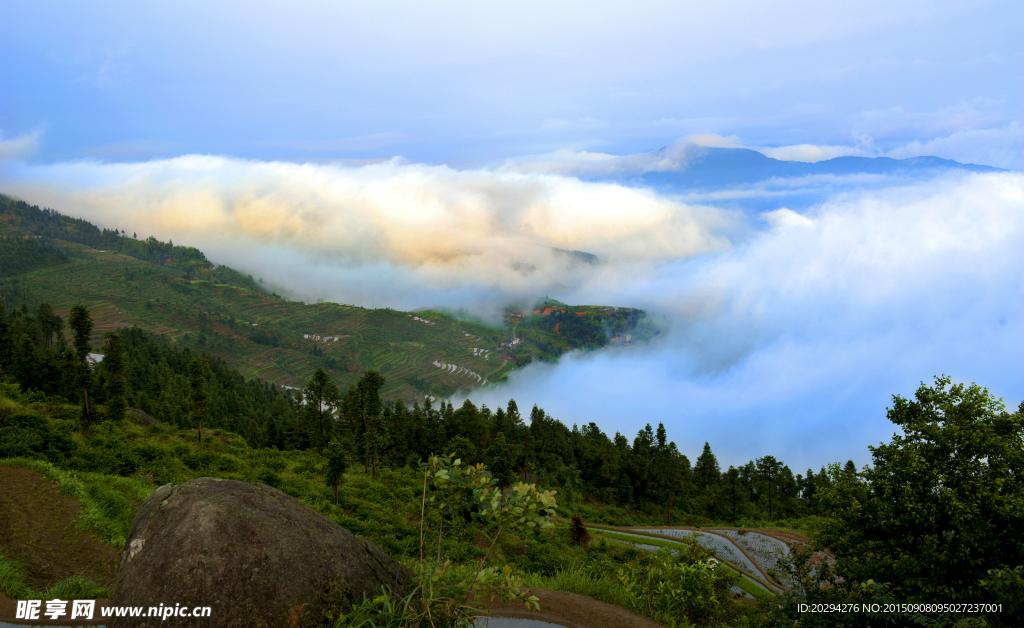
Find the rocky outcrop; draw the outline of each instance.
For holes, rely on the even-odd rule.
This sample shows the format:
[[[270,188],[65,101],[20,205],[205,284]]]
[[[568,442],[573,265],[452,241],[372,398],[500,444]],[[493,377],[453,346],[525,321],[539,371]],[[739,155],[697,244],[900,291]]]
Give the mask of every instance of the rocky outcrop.
[[[376,545],[358,537],[289,496],[266,485],[236,481],[201,478],[178,485],[165,485],[153,492],[136,515],[123,550],[109,605],[143,607],[143,617],[109,619],[108,627],[168,626],[162,617],[147,617],[150,607],[210,608],[208,617],[184,617],[180,610],[173,617],[174,626],[243,626],[248,627],[329,626],[328,613],[335,614],[361,602],[363,594],[376,595],[384,584],[398,591],[409,585],[410,574]]]

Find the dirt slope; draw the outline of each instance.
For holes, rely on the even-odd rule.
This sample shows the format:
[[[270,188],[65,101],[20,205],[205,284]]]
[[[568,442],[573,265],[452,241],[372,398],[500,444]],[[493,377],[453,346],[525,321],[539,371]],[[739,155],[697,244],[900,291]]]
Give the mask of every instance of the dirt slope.
[[[0,548],[9,558],[28,565],[26,582],[35,589],[44,589],[76,573],[103,586],[110,586],[116,571],[118,552],[115,548],[98,540],[91,534],[80,530],[75,523],[79,515],[79,504],[67,495],[59,495],[56,486],[35,472],[28,469],[0,466]]]

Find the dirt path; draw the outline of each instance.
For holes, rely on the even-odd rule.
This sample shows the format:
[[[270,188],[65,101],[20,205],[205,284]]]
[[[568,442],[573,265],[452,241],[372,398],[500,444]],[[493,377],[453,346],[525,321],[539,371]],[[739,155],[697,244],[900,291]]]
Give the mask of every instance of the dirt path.
[[[619,606],[601,602],[589,597],[573,593],[535,588],[529,588],[529,593],[538,597],[541,609],[539,613],[526,613],[521,602],[512,602],[507,605],[501,600],[491,600],[486,604],[486,608],[497,611],[509,611],[516,617],[531,618],[543,621],[555,621],[570,628],[661,628],[659,624],[650,619],[635,614]]]
[[[76,573],[103,586],[109,586],[114,579],[119,552],[76,526],[79,513],[79,503],[70,497],[58,494],[57,487],[34,471],[22,468],[0,466],[0,547],[9,558],[27,565],[26,583],[35,589],[47,588]]]

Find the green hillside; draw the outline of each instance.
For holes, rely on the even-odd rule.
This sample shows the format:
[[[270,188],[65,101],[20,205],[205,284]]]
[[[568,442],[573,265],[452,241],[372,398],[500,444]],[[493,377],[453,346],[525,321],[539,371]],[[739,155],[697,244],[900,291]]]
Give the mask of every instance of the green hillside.
[[[87,222],[0,195],[0,300],[8,311],[27,305],[32,310],[41,303],[50,303],[56,315],[66,320],[73,304],[85,303],[95,320],[94,346],[99,347],[105,331],[134,326],[166,337],[174,343],[220,356],[244,375],[285,386],[301,387],[318,367],[325,368],[335,383],[347,389],[366,369],[376,369],[388,379],[384,396],[412,401],[449,395],[504,381],[510,371],[534,360],[552,361],[572,349],[594,349],[610,344],[623,344],[624,333],[647,339],[655,333],[643,310],[571,305],[568,310],[506,317],[505,325],[492,326],[441,312],[404,312],[331,303],[306,304],[290,301],[264,290],[258,280],[209,261],[198,249],[148,239],[140,240],[114,229],[101,230]]]

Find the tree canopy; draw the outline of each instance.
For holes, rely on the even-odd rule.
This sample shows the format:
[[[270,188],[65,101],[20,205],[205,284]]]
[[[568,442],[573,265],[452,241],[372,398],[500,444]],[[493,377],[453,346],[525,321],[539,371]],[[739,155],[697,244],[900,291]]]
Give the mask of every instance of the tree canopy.
[[[821,492],[831,515],[817,539],[837,556],[839,575],[852,582],[873,581],[890,584],[893,595],[905,601],[980,601],[990,597],[980,583],[995,569],[1010,569],[1024,564],[1024,540],[1020,535],[1024,514],[1024,415],[1007,413],[1002,402],[977,385],[952,384],[949,376],[936,377],[934,386],[921,385],[912,401],[895,395],[887,416],[904,433],[894,435],[891,442],[870,448],[874,463],[856,476],[833,468],[834,486]]]

